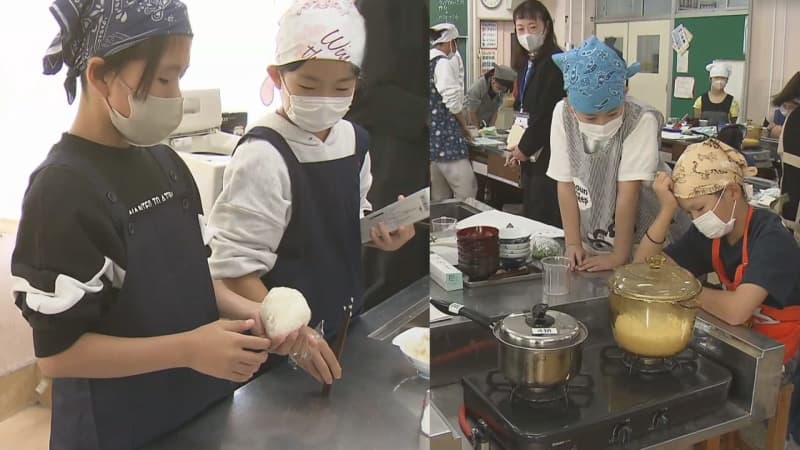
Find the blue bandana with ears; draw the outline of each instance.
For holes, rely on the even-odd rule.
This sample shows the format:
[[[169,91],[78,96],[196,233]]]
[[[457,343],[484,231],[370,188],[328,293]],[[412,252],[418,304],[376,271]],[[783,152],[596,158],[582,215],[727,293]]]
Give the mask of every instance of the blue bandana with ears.
[[[48,49],[43,61],[45,75],[53,75],[58,73],[65,64],[68,68],[67,78],[64,85],[67,92],[68,101],[71,105],[75,99],[78,76],[86,69],[88,61],[93,56],[104,57],[109,56],[134,46],[152,37],[170,34],[193,35],[186,7],[180,0],[55,0],[50,9],[61,29]]]
[[[639,70],[640,66],[638,62],[633,63],[630,67],[626,67],[624,61],[612,48],[600,41],[593,35],[578,48],[552,56],[553,60],[563,73],[564,86],[570,104],[576,111],[587,114],[591,114],[608,111],[617,107],[624,101],[626,80],[636,74]]]

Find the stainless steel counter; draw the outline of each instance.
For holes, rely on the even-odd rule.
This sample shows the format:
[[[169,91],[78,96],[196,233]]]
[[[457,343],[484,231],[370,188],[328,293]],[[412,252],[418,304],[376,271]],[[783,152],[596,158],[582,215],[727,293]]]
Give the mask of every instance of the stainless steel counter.
[[[771,416],[774,412],[781,375],[782,349],[780,345],[749,329],[728,326],[701,311],[695,327],[695,335],[692,345],[697,351],[722,363],[734,373],[734,379],[728,403],[717,413],[655,435],[629,448],[650,449],[682,449],[692,444],[748,425]],[[464,374],[495,368],[497,348],[493,337],[473,323],[459,317],[431,324],[432,384],[432,401],[447,417],[454,435],[462,438],[457,419],[457,410],[462,401],[462,390],[458,381]],[[608,273],[596,274],[572,274],[570,294],[543,299],[541,279],[489,287],[446,292],[432,282],[431,293],[433,297],[456,301],[492,317],[501,317],[509,313],[523,311],[544,300],[557,310],[559,305],[579,306],[580,302],[606,302]],[[463,438],[463,448],[471,448]],[[608,320],[601,317],[589,320]]]
[[[343,355],[343,378],[334,384],[329,399],[321,396],[321,386],[303,371],[295,371],[285,363],[237,390],[232,397],[215,406],[190,423],[147,448],[153,450],[179,449],[214,450],[292,449],[297,450],[416,450],[428,440],[420,434],[420,418],[428,381],[418,378],[415,370],[398,349],[391,344],[391,338],[410,325],[427,326],[428,277],[418,281],[366,313],[352,324]],[[376,331],[384,340],[368,337]],[[424,314],[418,314],[421,305]]]

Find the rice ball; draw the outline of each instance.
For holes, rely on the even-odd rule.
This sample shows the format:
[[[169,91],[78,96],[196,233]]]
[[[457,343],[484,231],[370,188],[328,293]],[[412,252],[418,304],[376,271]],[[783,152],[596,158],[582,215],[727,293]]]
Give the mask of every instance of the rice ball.
[[[260,313],[267,337],[271,338],[276,337],[283,337],[300,328],[307,325],[311,318],[311,311],[303,294],[299,291],[294,289],[282,287],[278,287],[270,290],[261,305]]]

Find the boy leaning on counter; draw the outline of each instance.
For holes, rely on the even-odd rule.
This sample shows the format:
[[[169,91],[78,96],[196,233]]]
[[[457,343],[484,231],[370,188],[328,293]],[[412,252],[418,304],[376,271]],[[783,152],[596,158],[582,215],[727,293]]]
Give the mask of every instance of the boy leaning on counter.
[[[731,325],[747,325],[784,345],[785,382],[793,383],[795,388],[791,403],[789,433],[796,440],[800,437],[800,378],[796,370],[800,339],[800,249],[792,234],[786,228],[778,215],[767,209],[755,208],[749,204],[744,187],[744,176],[753,175],[754,168],[748,166],[741,153],[716,139],[688,146],[676,164],[672,177],[662,172],[657,174],[653,185],[660,204],[659,214],[647,231],[636,252],[635,260],[640,262],[663,251],[671,261],[698,276],[715,273],[723,285],[723,289],[704,288],[697,299],[703,309]],[[693,218],[693,226],[673,244],[663,247],[672,217],[680,207]]]

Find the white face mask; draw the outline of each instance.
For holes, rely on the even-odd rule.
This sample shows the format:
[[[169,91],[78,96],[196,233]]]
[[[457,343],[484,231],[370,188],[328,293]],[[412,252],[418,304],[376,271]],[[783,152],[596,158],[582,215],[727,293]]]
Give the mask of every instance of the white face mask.
[[[121,135],[131,144],[137,146],[150,146],[158,144],[165,139],[180,125],[183,115],[183,97],[165,98],[149,95],[143,100],[135,99],[131,92],[128,97],[130,108],[130,114],[127,118],[117,111],[107,102],[111,111],[110,116],[111,122]],[[121,79],[120,82],[132,91]]]
[[[519,44],[527,51],[532,53],[538,51],[542,46],[544,42],[545,38],[545,34],[518,34],[517,37]]]
[[[720,90],[724,90],[727,84],[727,80],[714,80],[713,82],[712,80],[712,85],[715,89]]]
[[[349,110],[354,96],[342,97],[328,97],[292,95],[285,87],[285,81],[282,81],[282,85],[288,96],[288,102],[286,102],[284,108],[287,115],[292,122],[302,129],[314,133],[320,132],[331,128],[343,118]]]
[[[589,139],[595,141],[599,141],[611,139],[621,127],[624,115],[620,113],[620,115],[603,125],[586,123],[578,120],[578,126],[581,133]]]
[[[735,218],[733,217],[736,205],[736,200],[734,203],[730,218],[728,222],[723,222],[714,212],[719,205],[720,202],[725,191],[723,190],[713,209],[705,212],[705,213],[693,220],[693,223],[698,230],[709,239],[718,239],[730,233],[733,229],[735,221]]]

